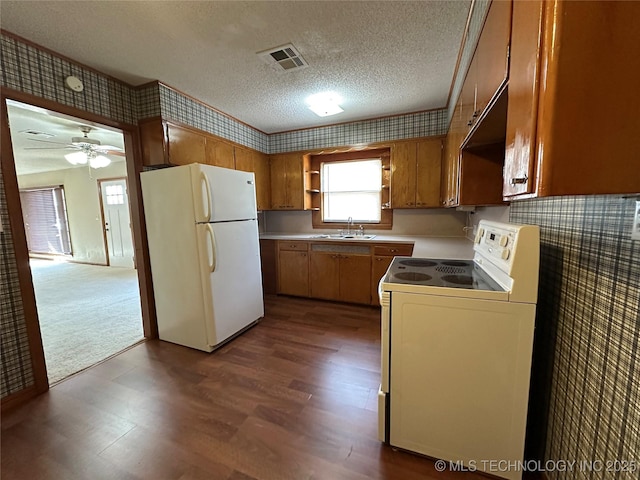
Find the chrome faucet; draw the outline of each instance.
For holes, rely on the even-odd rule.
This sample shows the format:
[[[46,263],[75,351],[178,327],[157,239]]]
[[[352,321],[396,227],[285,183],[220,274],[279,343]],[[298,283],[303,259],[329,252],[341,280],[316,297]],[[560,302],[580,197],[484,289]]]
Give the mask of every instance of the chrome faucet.
[[[347,222],[347,235],[350,235],[354,233],[352,230],[353,224],[353,220],[351,216],[349,216]]]

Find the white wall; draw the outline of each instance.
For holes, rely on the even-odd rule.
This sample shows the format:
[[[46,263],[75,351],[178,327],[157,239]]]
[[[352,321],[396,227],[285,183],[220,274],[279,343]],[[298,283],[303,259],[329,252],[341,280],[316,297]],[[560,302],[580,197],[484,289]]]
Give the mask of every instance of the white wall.
[[[71,168],[62,170],[18,176],[19,189],[63,185],[65,194],[73,257],[75,261],[86,263],[102,264],[106,265],[107,259],[103,233],[98,185],[97,179],[126,177],[126,162],[115,162],[107,167],[99,169],[91,169],[91,177],[88,166]]]
[[[393,210],[393,230],[378,230],[365,227],[365,232],[383,235],[415,235],[438,236],[464,236],[464,229],[466,218],[466,213],[456,211],[452,209],[408,209],[404,210]],[[312,211],[269,211],[262,214],[261,223],[261,231],[272,233],[335,233],[336,229],[312,229]]]
[[[480,220],[486,220],[507,223],[509,222],[509,206],[488,206],[484,207],[476,207],[475,212],[469,214],[467,222],[468,230],[467,228],[466,236],[472,240],[474,239],[476,228]]]

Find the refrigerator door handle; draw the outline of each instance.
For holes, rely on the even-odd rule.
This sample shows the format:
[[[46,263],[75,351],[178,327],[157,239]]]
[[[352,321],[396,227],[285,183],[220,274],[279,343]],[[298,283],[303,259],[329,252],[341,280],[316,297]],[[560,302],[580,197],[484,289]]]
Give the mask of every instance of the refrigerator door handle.
[[[205,221],[209,221],[211,217],[211,191],[209,179],[205,173],[201,171],[201,188],[204,194],[202,199],[203,207],[203,213]]]
[[[207,244],[208,261],[208,265],[210,272],[214,272],[216,268],[217,255],[216,254],[215,238],[212,226],[209,224],[207,224],[208,239]]]

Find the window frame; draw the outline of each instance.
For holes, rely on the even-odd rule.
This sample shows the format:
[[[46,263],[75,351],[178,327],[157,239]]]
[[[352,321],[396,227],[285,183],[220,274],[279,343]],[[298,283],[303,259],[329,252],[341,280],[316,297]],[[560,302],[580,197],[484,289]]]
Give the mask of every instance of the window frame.
[[[368,149],[327,154],[313,154],[309,156],[309,171],[321,172],[323,163],[377,159],[381,159],[382,167],[381,211],[380,223],[363,223],[365,229],[388,230],[392,228],[393,222],[393,211],[389,207],[390,156],[390,148],[386,147],[384,148]],[[316,194],[320,196],[319,207],[313,210],[312,217],[312,227],[315,229],[342,229],[347,228],[347,222],[325,222],[323,219],[324,194],[319,190]],[[319,173],[317,189],[320,190],[319,185],[320,177],[321,173]]]
[[[70,224],[64,185],[47,185],[49,186],[30,187],[19,189],[20,200],[22,206],[23,222],[25,229],[25,234],[29,254],[71,257],[73,256],[73,245],[71,239]],[[40,192],[50,192],[54,196],[58,196],[61,202],[57,207],[53,206],[51,210],[55,213],[57,221],[61,221],[58,233],[61,250],[64,250],[66,246],[69,251],[56,252],[46,251],[38,249],[37,236],[29,225],[34,222],[29,217],[34,214],[41,213],[40,209],[33,209],[32,205],[28,202],[26,197],[31,194],[35,194]],[[43,228],[43,219],[38,217],[35,224],[36,230]],[[58,195],[54,192],[59,192]]]

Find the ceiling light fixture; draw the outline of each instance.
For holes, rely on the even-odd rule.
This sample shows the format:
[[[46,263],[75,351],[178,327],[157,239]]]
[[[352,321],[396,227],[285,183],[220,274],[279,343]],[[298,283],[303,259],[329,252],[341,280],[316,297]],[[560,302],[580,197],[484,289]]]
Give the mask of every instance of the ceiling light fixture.
[[[311,96],[306,99],[306,102],[311,110],[319,116],[323,117],[337,114],[344,111],[340,106],[343,100],[336,92],[323,92]]]
[[[66,160],[73,165],[84,165],[88,162],[91,168],[97,169],[98,168],[102,168],[107,166],[112,162],[109,158],[94,151],[90,150],[88,152],[83,150],[64,155]]]

